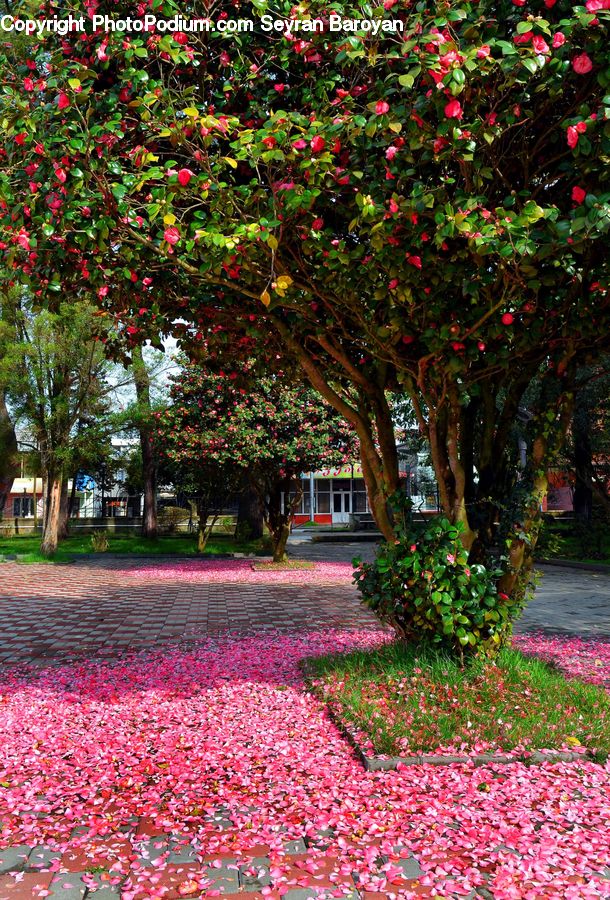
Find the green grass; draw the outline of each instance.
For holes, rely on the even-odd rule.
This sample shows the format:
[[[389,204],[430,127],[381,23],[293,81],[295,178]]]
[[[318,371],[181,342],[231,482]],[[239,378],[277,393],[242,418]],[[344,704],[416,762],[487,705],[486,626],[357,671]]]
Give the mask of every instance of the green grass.
[[[155,540],[146,539],[137,534],[115,534],[107,532],[109,542],[108,553],[156,555],[173,554],[184,556],[197,555],[196,539],[195,535],[181,534],[162,536]],[[4,555],[17,554],[20,562],[29,563],[49,561],[40,553],[40,535],[23,535],[25,536],[0,537],[0,557]],[[233,553],[263,553],[261,541],[239,541],[229,536],[213,535],[208,542],[205,555]],[[52,561],[57,562],[66,562],[71,560],[75,554],[92,553],[91,535],[74,535],[62,541]]]
[[[572,522],[563,522],[559,521],[547,526],[543,532],[537,551],[538,556],[545,559],[568,559],[586,563],[603,564],[610,565],[610,529],[597,524],[583,529],[579,532],[579,527]]]
[[[408,756],[413,753],[453,749],[461,752],[494,750],[507,751],[523,746],[529,749],[554,749],[581,744],[604,758],[610,751],[610,697],[600,688],[574,680],[569,680],[548,664],[511,649],[503,650],[493,663],[473,662],[462,671],[457,663],[442,654],[396,642],[371,651],[360,651],[308,659],[305,666],[310,686],[342,721],[363,736],[362,744],[367,753]]]

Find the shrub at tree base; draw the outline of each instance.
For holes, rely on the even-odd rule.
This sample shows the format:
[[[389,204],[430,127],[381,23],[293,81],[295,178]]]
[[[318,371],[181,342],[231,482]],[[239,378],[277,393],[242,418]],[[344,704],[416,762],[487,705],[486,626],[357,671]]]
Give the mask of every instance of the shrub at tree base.
[[[393,627],[401,637],[441,647],[463,660],[465,655],[493,655],[506,644],[512,630],[512,621],[521,613],[524,603],[497,590],[498,571],[490,566],[468,563],[468,556],[460,539],[461,526],[452,524],[444,517],[436,517],[419,528],[410,522],[396,529],[396,541],[381,544],[374,563],[360,565],[355,577],[364,602],[381,620]]]

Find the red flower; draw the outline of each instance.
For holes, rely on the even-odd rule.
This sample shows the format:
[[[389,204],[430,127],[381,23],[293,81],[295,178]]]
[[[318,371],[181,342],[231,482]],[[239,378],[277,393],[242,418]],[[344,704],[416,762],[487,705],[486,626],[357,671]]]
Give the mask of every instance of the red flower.
[[[446,105],[444,109],[445,116],[449,118],[455,118],[459,120],[463,118],[463,111],[460,102],[456,99],[451,99]]]
[[[505,313],[504,315],[503,313],[501,320],[504,325],[508,326],[512,325],[514,321],[514,317],[512,313]]]
[[[178,228],[173,226],[166,229],[164,233],[164,238],[167,243],[171,245],[175,245],[179,241],[181,236]]]
[[[34,84],[33,80],[29,77],[25,77],[23,83],[24,89],[29,92],[34,91]]]
[[[194,174],[189,168],[184,168],[178,171],[178,181],[182,186],[186,186],[194,175]]]
[[[276,138],[271,135],[264,138],[262,142],[268,149],[272,149],[276,146],[277,142]]]
[[[381,100],[376,102],[375,111],[377,115],[382,115],[388,113],[390,108],[388,102]]]
[[[23,146],[27,137],[27,133],[20,133],[16,135],[14,139],[16,144],[20,146]]]
[[[579,138],[579,133],[577,129],[573,126],[569,126],[567,129],[567,142],[569,147],[573,149],[577,146]]]
[[[572,65],[577,74],[585,74],[591,71],[593,67],[593,64],[590,58],[586,53],[583,53],[573,58]]]
[[[574,186],[572,190],[571,198],[578,204],[582,204],[586,197],[586,190],[578,186]]]
[[[417,255],[407,255],[407,262],[417,268],[421,270],[422,268],[422,262],[421,258]]]
[[[68,96],[64,91],[60,91],[57,102],[58,108],[62,110],[70,106],[70,100]]]
[[[324,149],[325,145],[325,140],[321,136],[317,135],[311,139],[310,144],[311,148],[314,153],[319,153]]]
[[[560,47],[564,44],[566,39],[564,34],[561,32],[556,32],[553,38],[552,45],[555,50]]]

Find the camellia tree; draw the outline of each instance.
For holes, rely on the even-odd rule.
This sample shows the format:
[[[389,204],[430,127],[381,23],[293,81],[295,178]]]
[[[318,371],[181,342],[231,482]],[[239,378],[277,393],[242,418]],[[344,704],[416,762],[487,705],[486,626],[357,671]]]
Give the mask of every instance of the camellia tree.
[[[607,253],[610,61],[608,51],[609,0],[588,0],[584,7],[561,0],[514,0],[425,4],[388,0],[380,7],[315,2],[299,5],[255,3],[218,3],[209,8],[210,31],[91,32],[65,37],[50,33],[33,43],[27,65],[7,64],[3,105],[2,241],[6,264],[45,292],[82,278],[97,286],[101,303],[138,336],[170,325],[204,341],[211,328],[217,340],[277,341],[281,352],[298,360],[311,383],[356,428],[372,510],[388,540],[395,532],[388,500],[398,486],[398,461],[387,392],[407,393],[430,449],[444,515],[461,529],[461,541],[473,559],[484,560],[499,514],[507,515],[507,563],[499,585],[507,594],[524,589],[551,455],[569,421],[574,369],[601,352],[610,318]],[[530,423],[529,461],[513,503],[515,477],[508,464],[512,426],[524,393],[534,378],[543,381]],[[254,21],[254,29],[230,34],[217,23],[238,17]],[[89,18],[99,11],[95,3],[77,2],[70,10]],[[170,1],[154,7],[157,17],[172,16],[178,8]],[[144,3],[131,16],[140,19],[152,10]],[[180,8],[184,19],[202,10]]]
[[[189,365],[172,379],[170,407],[157,414],[156,442],[159,452],[179,486],[197,498],[199,525],[199,550],[203,550],[208,536],[206,528],[209,515],[219,512],[228,495],[238,493],[246,482],[258,494],[273,546],[273,558],[277,563],[284,559],[292,522],[302,497],[302,475],[317,468],[340,464],[353,457],[356,448],[353,432],[339,415],[312,390],[301,384],[292,384],[279,377],[258,377],[248,363],[215,372],[196,364]]]

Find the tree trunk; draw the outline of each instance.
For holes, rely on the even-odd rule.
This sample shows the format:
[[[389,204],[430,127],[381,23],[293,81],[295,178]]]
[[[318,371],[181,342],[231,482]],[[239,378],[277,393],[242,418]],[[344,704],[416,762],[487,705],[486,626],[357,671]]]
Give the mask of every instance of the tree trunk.
[[[58,539],[61,541],[68,537],[69,533],[69,504],[68,483],[67,479],[63,479],[62,481],[60,501],[60,513],[58,527]]]
[[[158,534],[157,507],[157,467],[153,441],[153,432],[151,422],[150,378],[144,361],[141,346],[135,346],[132,352],[132,365],[137,399],[139,408],[138,415],[138,427],[140,439],[142,459],[143,489],[144,500],[142,530],[143,537],[156,538]]]
[[[287,557],[286,548],[288,539],[290,535],[290,524],[283,522],[273,536],[273,562],[278,563],[286,561]]]
[[[210,524],[208,526],[208,520],[210,516],[210,505],[208,501],[197,500],[197,505],[198,526],[197,535],[197,552],[202,554],[205,550],[212,530],[218,518],[218,513],[215,513]]]
[[[51,556],[56,552],[59,539],[59,531],[61,508],[62,478],[54,476],[48,478],[47,503],[47,513],[45,520],[41,548],[42,555]]]
[[[1,519],[14,480],[19,474],[18,446],[15,431],[6,406],[4,395],[0,392],[0,517]]]
[[[254,540],[262,538],[264,522],[263,513],[263,509],[259,495],[250,483],[246,483],[243,491],[239,497],[237,524],[236,533],[247,539],[252,539]]]
[[[300,479],[284,479],[272,485],[269,489],[266,506],[266,523],[270,534],[273,551],[273,562],[284,562],[287,558],[286,547],[295,513],[302,500],[302,483]],[[289,500],[290,492],[294,486],[295,490],[293,498]]]

